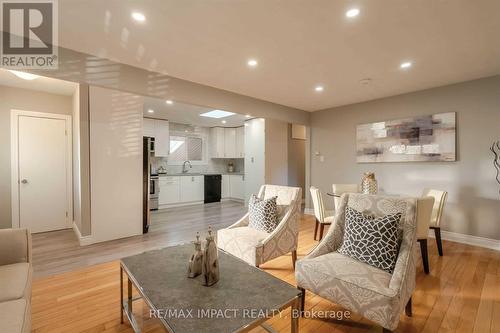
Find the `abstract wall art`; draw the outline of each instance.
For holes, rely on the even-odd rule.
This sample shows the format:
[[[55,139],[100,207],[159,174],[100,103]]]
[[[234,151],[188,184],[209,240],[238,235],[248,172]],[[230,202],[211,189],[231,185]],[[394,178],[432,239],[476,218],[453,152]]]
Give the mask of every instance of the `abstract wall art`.
[[[495,141],[490,148],[494,156],[493,157],[493,165],[495,169],[496,174],[495,177],[496,181],[500,184],[500,141]],[[499,190],[499,195],[500,193],[500,188]]]
[[[403,162],[456,161],[456,112],[448,112],[396,120],[392,120],[358,125],[356,130],[357,148],[357,163],[386,162]]]

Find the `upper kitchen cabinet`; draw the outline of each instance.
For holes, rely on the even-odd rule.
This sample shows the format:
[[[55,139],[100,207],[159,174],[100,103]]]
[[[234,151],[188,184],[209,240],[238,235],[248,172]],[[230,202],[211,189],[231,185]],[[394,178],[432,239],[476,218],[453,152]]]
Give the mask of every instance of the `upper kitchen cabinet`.
[[[224,128],[220,127],[212,127],[214,128],[210,128],[210,147],[211,157],[214,158],[225,158],[225,135]]]
[[[169,154],[170,143],[169,132],[169,122],[166,120],[147,118],[143,118],[143,136],[146,136],[155,138],[155,157],[167,157]]]
[[[246,127],[243,126],[236,128],[236,157],[240,158],[244,158],[245,156],[245,128]]]
[[[215,127],[210,129],[210,135],[211,157],[214,158],[244,158],[244,127],[230,128]]]
[[[166,157],[169,155],[170,147],[169,124],[169,122],[165,120],[155,120],[155,157]]]
[[[237,157],[236,154],[236,129],[234,128],[224,128],[224,157],[229,158],[233,158]]]

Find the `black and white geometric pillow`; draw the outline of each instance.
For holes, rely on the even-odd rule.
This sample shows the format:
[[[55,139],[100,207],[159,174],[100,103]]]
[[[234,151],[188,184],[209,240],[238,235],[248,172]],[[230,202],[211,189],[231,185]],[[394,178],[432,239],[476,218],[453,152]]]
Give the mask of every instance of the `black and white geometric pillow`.
[[[349,207],[346,207],[345,224],[345,229],[343,243],[338,252],[345,255],[386,271],[392,274],[395,266],[399,250],[399,225],[402,214],[398,213],[377,218],[366,215]]]
[[[279,221],[277,219],[277,196],[264,200],[262,200],[253,194],[249,202],[249,226],[255,229],[263,231],[270,233],[275,229]]]

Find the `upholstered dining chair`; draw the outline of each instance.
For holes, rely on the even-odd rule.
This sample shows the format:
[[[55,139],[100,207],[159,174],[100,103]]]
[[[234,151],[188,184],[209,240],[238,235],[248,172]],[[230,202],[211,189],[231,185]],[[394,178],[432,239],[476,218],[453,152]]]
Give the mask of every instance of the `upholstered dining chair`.
[[[411,298],[416,282],[416,264],[415,266],[417,244],[416,233],[416,199],[349,193],[345,193],[340,199],[339,205],[332,226],[323,239],[306,257],[297,261],[295,273],[298,288],[302,290],[301,310],[304,310],[305,290],[309,290],[315,294],[338,304],[382,326],[386,332],[397,328],[403,308],[405,308],[407,316],[411,316]],[[337,252],[343,244],[346,221],[346,213],[347,207],[363,213],[377,217],[401,213],[401,218],[398,224],[400,242],[396,262],[392,273],[375,267]]]
[[[432,212],[435,200],[434,197],[427,196],[417,199],[417,239],[420,245],[422,260],[425,274],[429,274],[429,266],[427,244],[428,233],[431,217]]]
[[[335,211],[339,207],[341,195],[345,193],[358,193],[359,191],[359,186],[356,184],[332,184],[332,189],[334,196],[334,206]]]
[[[326,225],[330,225],[333,221],[333,215],[329,216],[326,216],[327,212],[325,211],[325,207],[324,205],[321,191],[317,188],[311,185],[310,189],[314,212],[315,217],[315,221],[314,240],[316,240],[318,229],[318,225],[320,230],[319,236],[319,240],[323,239],[324,227]]]
[[[447,198],[447,192],[439,190],[431,189],[424,189],[423,196],[431,196],[435,198],[434,206],[433,206],[430,223],[430,229],[434,230],[439,256],[443,256],[443,251],[442,246],[440,225],[445,203]]]
[[[258,195],[259,199],[268,199],[276,196],[280,212],[278,217],[280,222],[274,230],[270,233],[252,228],[249,224],[249,213],[245,214],[240,220],[227,228],[218,230],[217,235],[217,243],[218,247],[224,250],[254,266],[258,266],[272,259],[291,252],[292,256],[292,261],[294,268],[297,257],[297,250],[302,198],[301,188],[284,186],[270,185],[262,185]]]

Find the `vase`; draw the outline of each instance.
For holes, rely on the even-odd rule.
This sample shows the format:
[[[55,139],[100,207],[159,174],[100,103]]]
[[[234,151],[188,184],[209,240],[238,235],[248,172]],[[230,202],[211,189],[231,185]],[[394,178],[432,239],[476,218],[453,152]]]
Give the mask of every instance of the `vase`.
[[[361,184],[361,189],[362,193],[367,194],[377,194],[378,190],[378,184],[376,179],[375,178],[375,174],[372,172],[365,172]]]
[[[209,226],[208,235],[206,239],[206,243],[203,255],[202,276],[203,274],[203,285],[207,286],[211,286],[218,282],[219,278],[219,266],[217,249],[212,232]]]

